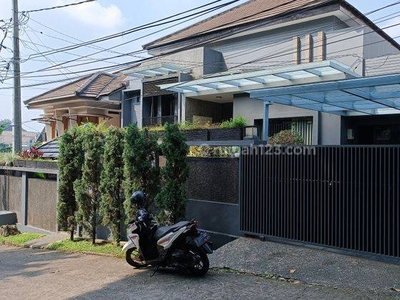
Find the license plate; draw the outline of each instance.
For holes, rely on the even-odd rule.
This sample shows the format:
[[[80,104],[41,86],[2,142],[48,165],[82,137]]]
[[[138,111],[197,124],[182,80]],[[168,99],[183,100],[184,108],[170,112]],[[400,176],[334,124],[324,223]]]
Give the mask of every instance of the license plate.
[[[201,231],[200,230],[199,236],[197,236],[194,240],[194,241],[196,245],[196,246],[200,247],[204,244],[208,242],[210,239],[210,235],[208,233]]]

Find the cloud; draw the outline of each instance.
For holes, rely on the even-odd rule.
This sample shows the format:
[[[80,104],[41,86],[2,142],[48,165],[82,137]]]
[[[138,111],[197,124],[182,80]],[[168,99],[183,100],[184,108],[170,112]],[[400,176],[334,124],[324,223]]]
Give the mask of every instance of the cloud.
[[[125,21],[125,20],[121,11],[116,5],[112,4],[104,6],[97,1],[91,2],[69,7],[68,9],[65,9],[65,14],[66,13],[73,18],[78,20],[83,23],[93,27],[98,27],[110,29],[117,28],[121,26]]]

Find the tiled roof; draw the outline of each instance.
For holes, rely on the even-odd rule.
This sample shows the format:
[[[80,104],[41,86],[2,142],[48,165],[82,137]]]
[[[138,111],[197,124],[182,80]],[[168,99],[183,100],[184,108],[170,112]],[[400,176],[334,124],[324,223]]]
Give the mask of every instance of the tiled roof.
[[[58,139],[54,139],[44,144],[37,148],[39,151],[43,152],[43,158],[58,158],[59,154],[59,150]]]
[[[125,87],[124,82],[127,78],[127,76],[121,73],[116,74],[112,74],[101,72],[99,72],[67,84],[44,93],[35,97],[29,99],[24,102],[26,104],[30,104],[48,100],[62,98],[79,96],[80,97],[87,97],[97,99],[102,96],[105,96],[124,87]]]
[[[297,11],[301,9],[309,8],[319,6],[328,3],[340,2],[341,1],[323,0],[249,0],[248,2],[216,15],[167,36],[161,38],[145,45],[144,46],[145,49],[149,49],[183,39],[189,38],[200,35],[217,31],[222,29],[226,29],[240,25],[246,24],[257,21],[264,20],[282,15],[282,14]]]

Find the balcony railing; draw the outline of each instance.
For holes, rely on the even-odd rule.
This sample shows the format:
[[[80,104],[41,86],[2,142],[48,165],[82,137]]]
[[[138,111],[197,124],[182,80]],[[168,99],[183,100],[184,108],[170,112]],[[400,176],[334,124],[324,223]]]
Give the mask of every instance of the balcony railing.
[[[153,117],[143,118],[143,126],[161,126],[168,122],[169,123],[177,123],[178,119],[178,117],[174,115],[170,116]]]

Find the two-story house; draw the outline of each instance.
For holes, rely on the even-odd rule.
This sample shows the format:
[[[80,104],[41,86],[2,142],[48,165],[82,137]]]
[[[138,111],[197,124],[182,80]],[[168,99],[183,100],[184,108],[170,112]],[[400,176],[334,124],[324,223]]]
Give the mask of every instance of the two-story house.
[[[140,126],[160,125],[166,122],[177,122],[198,120],[220,122],[238,115],[244,116],[251,124],[259,127],[265,139],[282,129],[293,128],[301,133],[308,144],[387,144],[400,142],[399,100],[400,96],[396,75],[387,75],[400,71],[396,66],[400,57],[400,48],[399,44],[348,2],[339,0],[249,0],[243,4],[142,46],[154,58],[124,72],[130,76],[130,89],[124,93],[128,101],[123,101],[123,126],[135,121]]]

